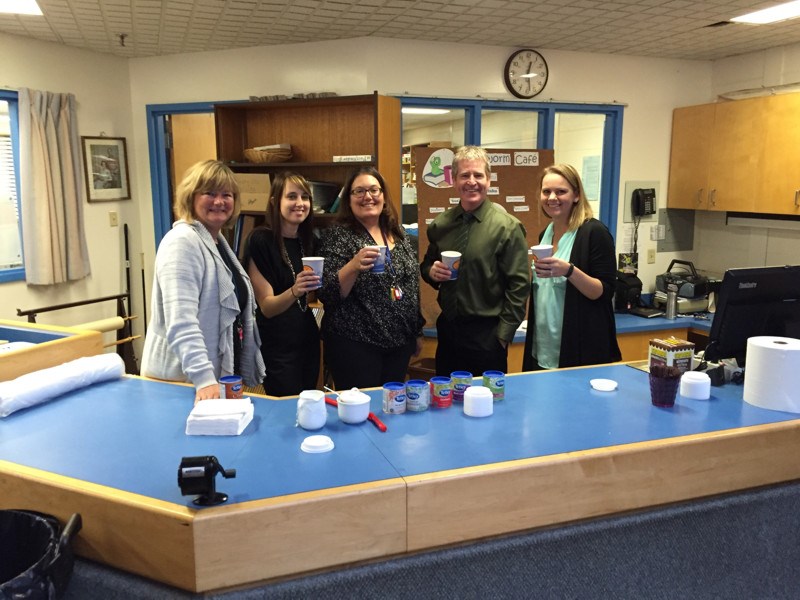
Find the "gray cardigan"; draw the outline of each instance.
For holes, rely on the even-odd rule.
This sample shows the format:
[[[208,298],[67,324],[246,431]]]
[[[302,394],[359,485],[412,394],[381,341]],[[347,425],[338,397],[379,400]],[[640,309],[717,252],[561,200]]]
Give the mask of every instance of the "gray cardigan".
[[[145,341],[141,373],[146,376],[173,381],[190,381],[197,389],[217,383],[219,378],[233,373],[233,326],[239,310],[231,273],[218,253],[225,252],[231,257],[248,289],[247,305],[242,314],[244,329],[243,351],[240,359],[242,376],[246,385],[254,386],[262,383],[265,371],[260,351],[260,339],[254,317],[254,294],[248,277],[222,235],[218,236],[217,245],[203,224],[177,221],[161,242],[157,252],[152,291],[152,314]]]

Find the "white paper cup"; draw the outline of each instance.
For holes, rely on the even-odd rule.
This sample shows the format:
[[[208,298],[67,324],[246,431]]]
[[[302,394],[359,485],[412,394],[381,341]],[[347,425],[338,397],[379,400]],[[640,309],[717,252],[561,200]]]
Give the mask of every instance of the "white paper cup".
[[[549,244],[542,244],[538,245],[535,245],[530,248],[531,253],[535,258],[535,260],[551,257],[553,253],[553,246]]]
[[[457,251],[443,251],[441,254],[441,260],[451,271],[451,275],[450,280],[454,280],[457,279],[460,266],[461,258],[462,254]]]
[[[386,253],[387,247],[384,245],[377,245],[373,246],[369,246],[367,247],[380,253],[373,265],[371,272],[374,273],[382,273],[385,271],[386,257]]]
[[[323,273],[323,269],[324,257],[303,257],[302,260],[304,270],[310,270],[314,272],[320,279],[320,284],[317,288],[321,287],[322,277]]]

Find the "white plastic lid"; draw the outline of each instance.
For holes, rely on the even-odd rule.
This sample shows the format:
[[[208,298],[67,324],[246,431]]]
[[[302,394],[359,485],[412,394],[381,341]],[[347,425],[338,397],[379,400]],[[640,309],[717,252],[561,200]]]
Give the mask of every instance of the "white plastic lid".
[[[305,438],[301,445],[301,450],[307,453],[322,453],[330,451],[334,448],[334,443],[330,437],[323,435],[314,435]]]
[[[609,392],[617,389],[618,385],[616,381],[608,379],[591,379],[590,382],[591,387],[596,390],[599,391]]]

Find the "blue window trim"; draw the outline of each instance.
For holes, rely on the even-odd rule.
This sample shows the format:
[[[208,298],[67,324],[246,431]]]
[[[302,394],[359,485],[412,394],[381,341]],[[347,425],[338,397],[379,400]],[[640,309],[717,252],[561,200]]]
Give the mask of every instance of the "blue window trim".
[[[12,153],[14,165],[14,169],[18,208],[19,213],[21,216],[21,199],[19,187],[19,133],[18,110],[18,94],[16,91],[0,90],[0,100],[8,101],[11,135]],[[0,270],[0,282],[20,281],[25,279],[25,272],[24,267],[19,267]],[[20,241],[22,244],[23,236],[21,218],[18,224]],[[23,261],[24,259],[24,247],[23,249]]]
[[[537,145],[541,148],[554,148],[555,119],[556,113],[581,113],[606,115],[603,139],[603,158],[600,195],[602,199],[599,218],[609,229],[615,238],[618,213],[621,151],[624,106],[618,105],[522,102],[494,100],[466,100],[435,98],[409,97],[400,97],[402,106],[461,109],[465,109],[465,143],[476,145],[481,144],[480,118],[482,109],[526,111],[538,113],[538,134]]]

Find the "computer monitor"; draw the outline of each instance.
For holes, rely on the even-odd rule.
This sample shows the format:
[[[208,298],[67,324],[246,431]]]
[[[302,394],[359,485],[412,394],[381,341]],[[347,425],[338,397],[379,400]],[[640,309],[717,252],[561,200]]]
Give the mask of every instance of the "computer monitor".
[[[756,336],[778,336],[800,339],[800,265],[786,266],[728,269],[725,273],[720,287],[705,357],[707,361],[735,358],[740,366],[744,366],[748,338]]]

